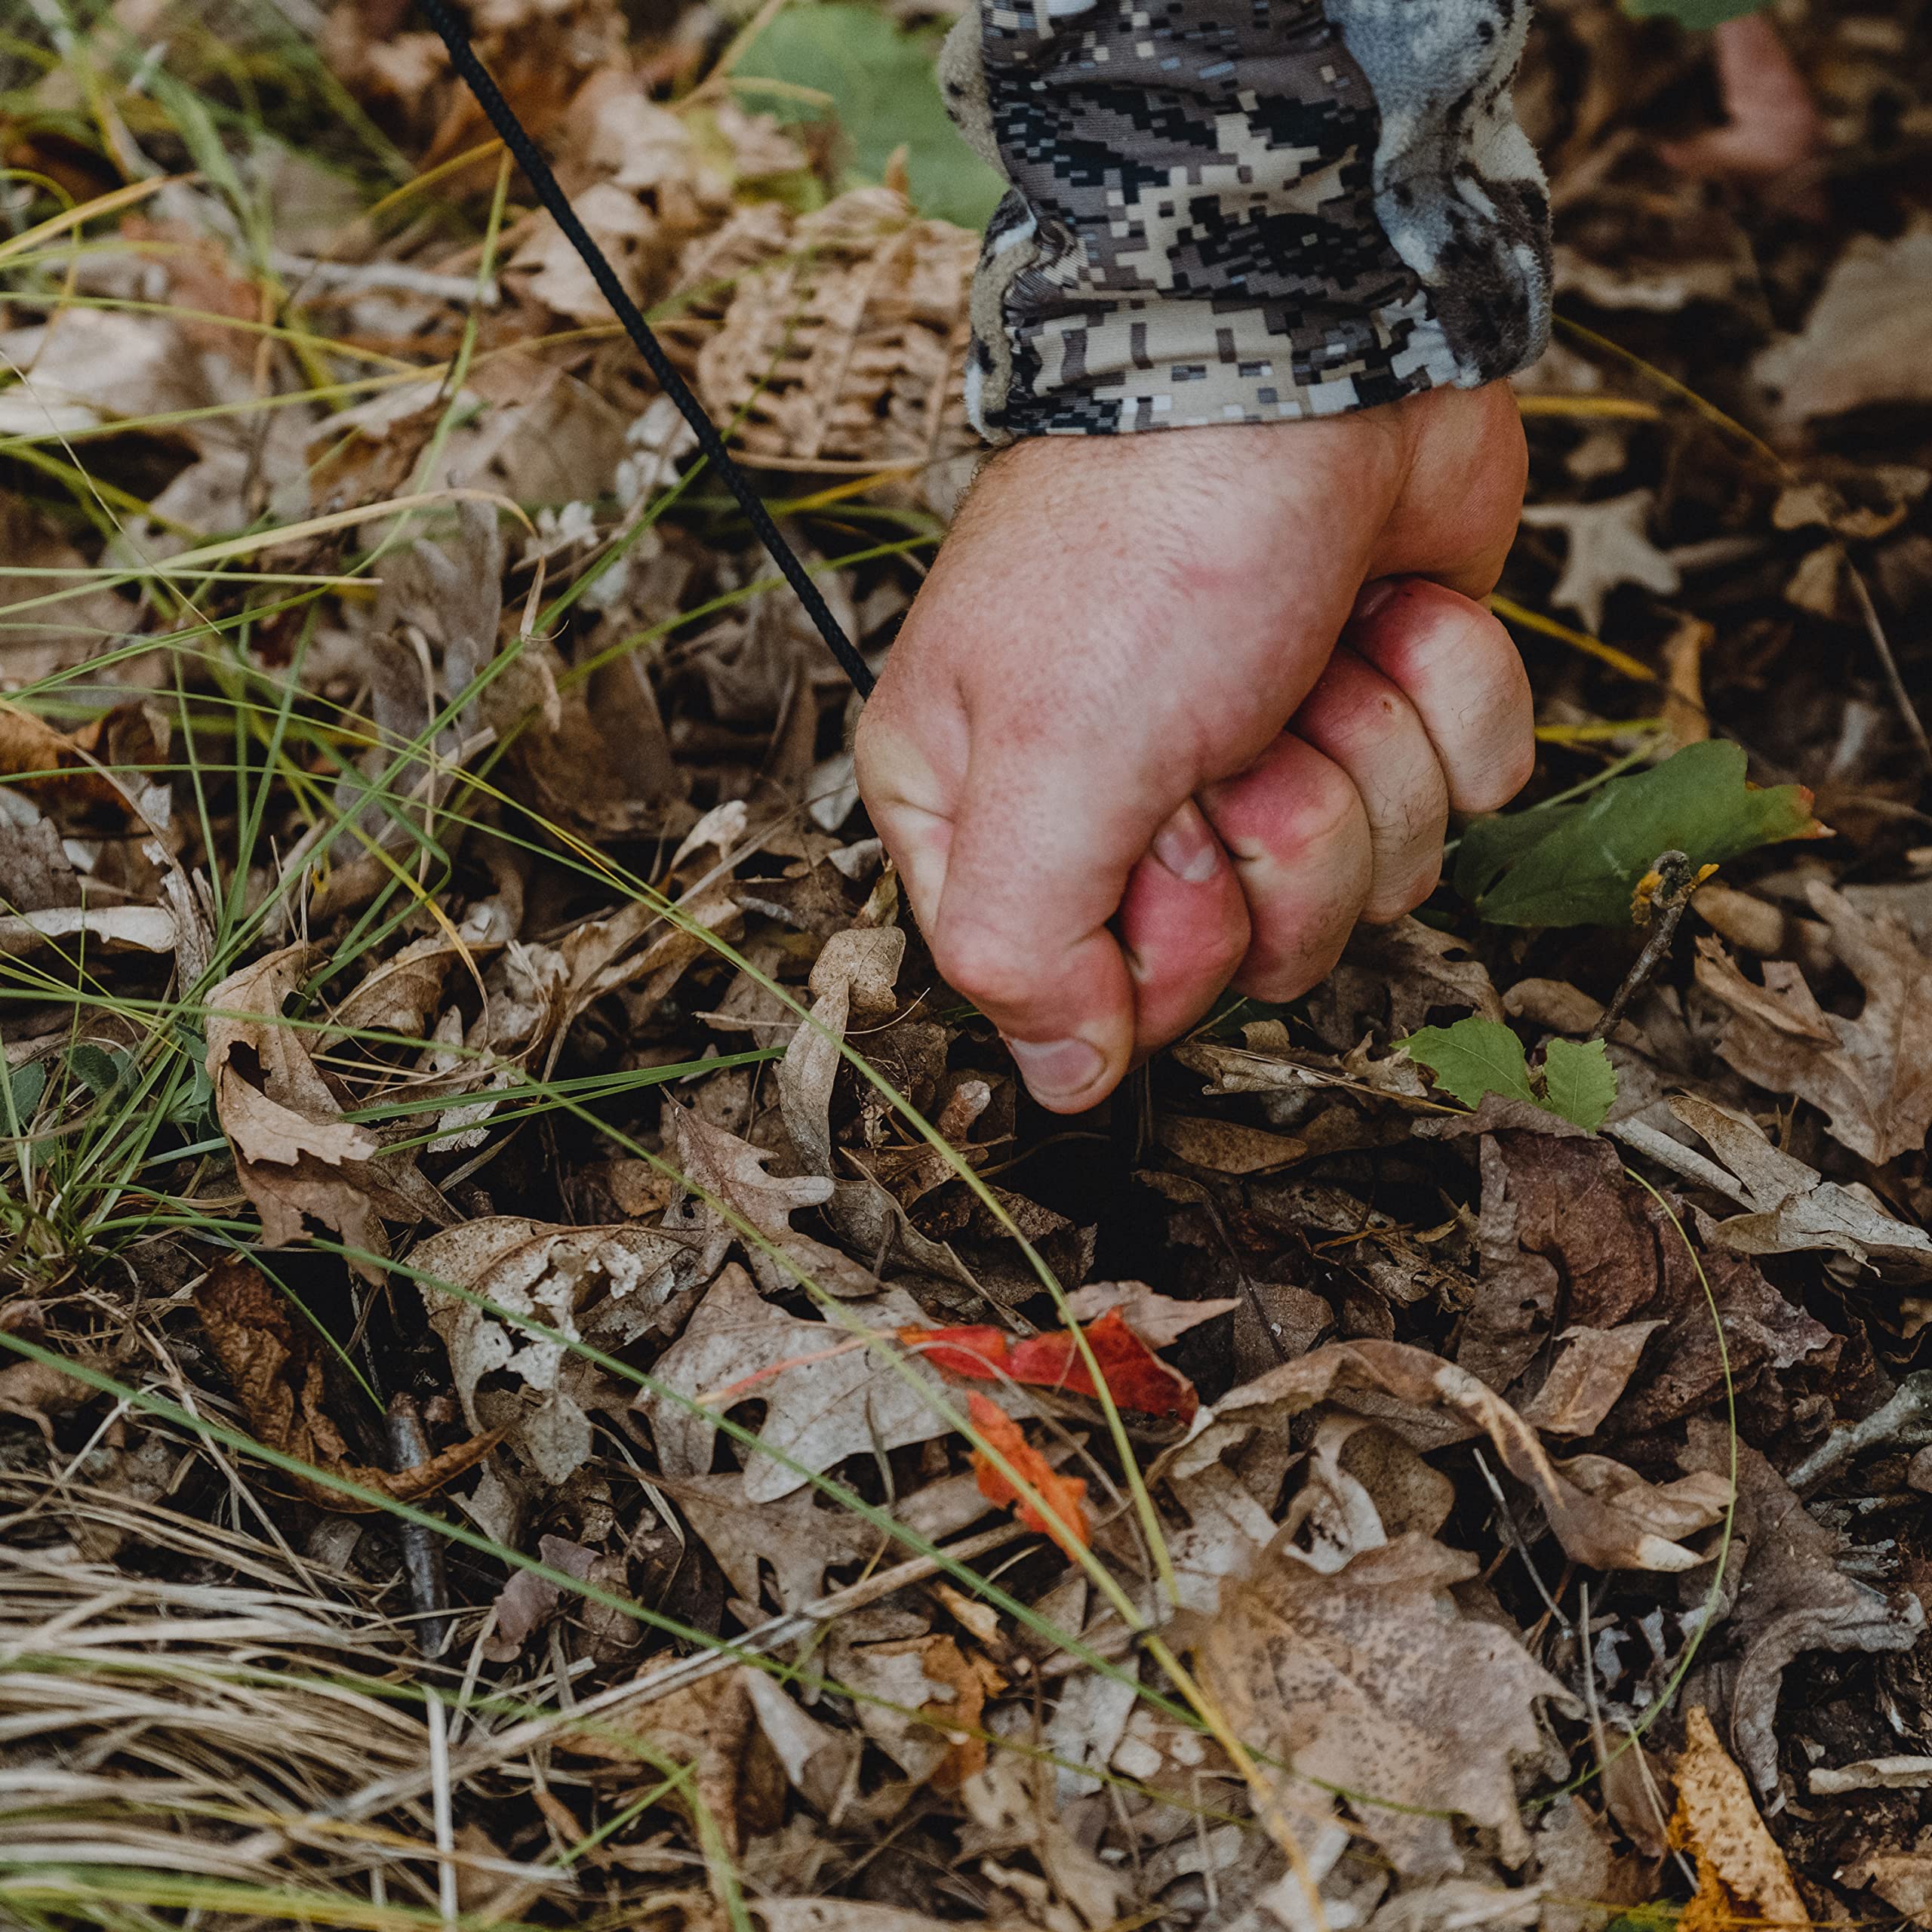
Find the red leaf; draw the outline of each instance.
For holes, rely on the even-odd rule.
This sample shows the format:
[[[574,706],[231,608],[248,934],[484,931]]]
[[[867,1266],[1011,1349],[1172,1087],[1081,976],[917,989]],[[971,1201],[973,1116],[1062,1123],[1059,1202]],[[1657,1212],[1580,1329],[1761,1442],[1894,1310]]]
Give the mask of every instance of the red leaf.
[[[1027,1441],[1017,1423],[987,1398],[975,1394],[969,1398],[968,1414],[974,1426],[991,1447],[996,1449],[1067,1528],[1064,1532],[1023,1495],[984,1453],[975,1449],[971,1455],[980,1494],[997,1506],[1017,1505],[1017,1518],[1026,1528],[1048,1535],[1071,1555],[1066,1531],[1072,1533],[1072,1542],[1085,1547],[1091,1539],[1084,1509],[1084,1481],[1057,1472],[1039,1451]]]
[[[971,1379],[1001,1380],[1091,1398],[1098,1392],[1071,1329],[1013,1341],[1004,1331],[990,1326],[956,1326],[927,1329],[907,1327],[899,1331],[899,1339],[944,1371]],[[1198,1395],[1188,1379],[1164,1363],[1114,1308],[1086,1327],[1084,1334],[1117,1407],[1151,1416],[1191,1422],[1198,1407]]]
[[[989,1325],[958,1325],[934,1328],[906,1327],[898,1331],[898,1340],[943,1371],[971,1379],[994,1380],[1007,1374],[1011,1337],[1004,1330]]]
[[[1162,1361],[1115,1309],[1110,1309],[1084,1330],[1086,1339],[1116,1406],[1151,1416],[1191,1421],[1198,1406],[1198,1395],[1189,1380]],[[1097,1394],[1092,1377],[1070,1331],[1028,1338],[1013,1347],[1006,1369],[1014,1381],[1086,1396]]]

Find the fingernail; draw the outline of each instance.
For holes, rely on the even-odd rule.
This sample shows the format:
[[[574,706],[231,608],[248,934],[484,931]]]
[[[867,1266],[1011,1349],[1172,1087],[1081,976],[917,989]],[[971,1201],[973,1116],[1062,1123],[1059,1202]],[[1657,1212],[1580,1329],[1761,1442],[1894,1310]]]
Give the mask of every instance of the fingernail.
[[[1214,876],[1220,863],[1220,846],[1197,808],[1189,803],[1174,814],[1155,835],[1151,850],[1158,862],[1177,878],[1189,884],[1203,883]]]
[[[1029,1090],[1042,1102],[1069,1099],[1093,1084],[1104,1069],[1104,1056],[1097,1047],[1076,1038],[1047,1042],[1030,1042],[1009,1040],[1008,1044]]]
[[[1352,623],[1365,622],[1388,604],[1397,594],[1401,587],[1400,580],[1386,577],[1365,584],[1358,593],[1351,617]]]

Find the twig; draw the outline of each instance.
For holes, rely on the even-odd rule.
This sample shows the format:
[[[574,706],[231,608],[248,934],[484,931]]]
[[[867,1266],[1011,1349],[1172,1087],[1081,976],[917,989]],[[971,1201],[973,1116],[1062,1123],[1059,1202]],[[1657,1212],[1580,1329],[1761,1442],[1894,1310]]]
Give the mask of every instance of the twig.
[[[1925,768],[1932,771],[1932,742],[1909,691],[1863,574],[1841,549],[1847,577],[1896,704]]]
[[[1919,1371],[1906,1377],[1891,1398],[1861,1421],[1832,1430],[1823,1444],[1787,1474],[1786,1480],[1794,1491],[1801,1492],[1817,1484],[1866,1448],[1883,1442],[1915,1446],[1932,1438],[1932,1371]]]
[[[1501,1486],[1479,1449],[1472,1450],[1473,1457],[1494,1498],[1505,1538],[1521,1559],[1541,1601],[1565,1636],[1574,1635],[1574,1626],[1545,1584],[1513,1518]]]
[[[1669,952],[1683,913],[1694,891],[1708,874],[1706,869],[1695,866],[1684,853],[1672,850],[1660,854],[1638,889],[1639,906],[1646,909],[1653,926],[1652,934],[1588,1037],[1593,1041],[1607,1040]]]
[[[402,1520],[395,1524],[414,1607],[418,1614],[417,1641],[423,1656],[432,1658],[441,1655],[454,1632],[441,1540],[420,1523]],[[386,1419],[387,1438],[393,1469],[398,1475],[429,1460],[429,1452],[420,1411],[412,1396],[398,1391],[389,1402]]]
[[[1700,1153],[1638,1118],[1607,1124],[1604,1132],[1687,1180],[1708,1188],[1750,1212],[1755,1205],[1749,1194],[1732,1176]]]

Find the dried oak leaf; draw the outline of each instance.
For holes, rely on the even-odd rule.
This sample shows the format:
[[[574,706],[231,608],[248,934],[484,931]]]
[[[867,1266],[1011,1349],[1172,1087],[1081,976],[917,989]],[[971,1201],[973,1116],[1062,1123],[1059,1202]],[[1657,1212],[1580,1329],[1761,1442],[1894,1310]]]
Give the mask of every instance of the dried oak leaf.
[[[1612,590],[1625,583],[1634,583],[1662,595],[1673,595],[1682,586],[1679,565],[1653,543],[1647,531],[1656,494],[1642,488],[1616,498],[1587,503],[1527,506],[1521,519],[1531,528],[1559,529],[1566,534],[1568,546],[1565,564],[1550,595],[1552,601],[1576,611],[1592,633],[1600,629],[1607,598]]]
[[[740,1401],[760,1401],[765,1406],[758,1439],[795,1466],[755,1454],[745,1471],[745,1496],[752,1503],[774,1502],[851,1454],[868,1454],[944,1435],[952,1426],[937,1408],[944,1395],[936,1377],[914,1358],[895,1367],[838,1324],[795,1318],[763,1299],[749,1274],[735,1264],[726,1267],[693,1314],[681,1337],[657,1363],[653,1376],[666,1389],[721,1414]],[[717,1426],[711,1413],[698,1413],[665,1396],[646,1392],[634,1405],[649,1420],[665,1474],[678,1478],[709,1472]],[[891,1290],[850,1305],[852,1314],[883,1339],[918,1324],[921,1311],[902,1291]]]
[[[488,1217],[432,1235],[411,1254],[433,1326],[448,1351],[455,1386],[472,1426],[480,1426],[478,1383],[500,1371],[515,1377],[540,1397],[536,1405],[491,1418],[514,1427],[515,1440],[546,1481],[561,1483],[590,1456],[592,1432],[583,1399],[595,1369],[565,1345],[518,1326],[518,1316],[609,1352],[649,1334],[672,1334],[698,1294],[701,1257],[678,1235],[633,1224],[572,1228],[508,1216]]]
[[[779,1177],[768,1171],[773,1155],[667,1099],[662,1103],[662,1132],[666,1157],[693,1187],[692,1197],[667,1222],[706,1238],[718,1260],[740,1233],[697,1189],[737,1213],[784,1261],[756,1242],[744,1242],[749,1265],[760,1281],[775,1292],[795,1288],[798,1281],[786,1263],[825,1291],[846,1298],[869,1297],[879,1285],[875,1275],[829,1245],[792,1229],[789,1217],[802,1208],[823,1206],[833,1198],[834,1183],[826,1176]]]
[[[1778,1790],[1778,1744],[1774,1727],[1784,1672],[1800,1656],[1811,1651],[1894,1652],[1910,1649],[1924,1632],[1925,1619],[1917,1598],[1907,1592],[1896,1604],[1840,1568],[1842,1539],[1815,1519],[1770,1463],[1755,1449],[1737,1445],[1737,1499],[1730,1567],[1734,1595],[1721,1627],[1721,1650],[1694,1684],[1705,1703],[1728,1714],[1726,1730],[1731,1745],[1759,1790],[1768,1797]],[[1712,1420],[1693,1419],[1682,1462],[1693,1473],[1728,1470],[1732,1450],[1727,1429]]]
[[[333,1227],[351,1248],[385,1252],[369,1189],[376,1179],[369,1164],[381,1149],[374,1131],[343,1119],[342,1103],[311,1058],[308,1034],[285,1020],[282,1011],[316,953],[305,944],[279,949],[229,977],[208,996],[207,1065],[219,1121],[232,1146],[242,1186],[258,1210],[267,1244],[278,1247],[300,1238],[306,1214]]]
[[[803,1487],[776,1502],[753,1503],[746,1496],[744,1472],[683,1476],[660,1475],[655,1484],[672,1499],[743,1602],[756,1606],[769,1594],[780,1611],[795,1611],[823,1595],[827,1570],[875,1555],[885,1539],[879,1529],[851,1509],[825,1501],[814,1487]],[[772,1580],[768,1590],[763,1573],[768,1569]]]
[[[237,1257],[217,1263],[195,1291],[195,1308],[217,1361],[234,1390],[251,1431],[261,1443],[323,1472],[403,1503],[418,1503],[482,1460],[500,1439],[500,1432],[483,1432],[406,1470],[393,1473],[350,1460],[347,1441],[328,1413],[323,1349],[310,1331],[291,1315],[287,1303],[257,1269]],[[365,1513],[380,1508],[310,1477],[292,1472],[291,1479],[304,1497],[324,1508],[344,1513]]]
[[[1762,1130],[1749,1115],[1693,1094],[1684,1094],[1671,1103],[1675,1117],[1699,1134],[1741,1183],[1752,1211],[1711,1225],[1707,1236],[1745,1254],[1784,1254],[1815,1250],[1838,1251],[1875,1268],[1888,1280],[1915,1284],[1932,1278],[1932,1235],[1889,1214],[1867,1188],[1826,1181],[1816,1169],[1773,1146]]]
[[[1759,1815],[1743,1774],[1726,1754],[1703,1706],[1693,1706],[1686,1715],[1687,1745],[1673,1770],[1678,1801],[1669,1832],[1671,1844],[1696,1857],[1699,1889],[1678,1922],[1680,1932],[1725,1932],[1742,1924],[1806,1925],[1811,1922],[1785,1858]]]
[[[1770,1091],[1796,1094],[1825,1112],[1832,1136],[1851,1150],[1878,1165],[1923,1146],[1932,1122],[1932,960],[1916,946],[1908,928],[1888,915],[1863,915],[1844,896],[1815,881],[1807,894],[1825,926],[1830,949],[1865,987],[1866,1004],[1855,1020],[1823,1011],[1795,964],[1767,959],[1761,987],[1746,978],[1716,941],[1700,940],[1697,983],[1731,1011],[1718,1052],[1739,1073]]]
[[[1607,1416],[1634,1374],[1647,1340],[1665,1323],[1654,1319],[1602,1329],[1578,1325],[1569,1328],[1560,1339],[1566,1345],[1538,1392],[1521,1410],[1524,1421],[1545,1435],[1586,1436],[1594,1432]]]
[[[1592,1492],[1550,1460],[1524,1418],[1476,1377],[1423,1349],[1391,1342],[1368,1340],[1327,1344],[1229,1393],[1216,1407],[1222,1421],[1252,1419],[1272,1411],[1284,1420],[1326,1400],[1390,1420],[1374,1400],[1378,1395],[1425,1409],[1446,1410],[1467,1429],[1487,1434],[1506,1467],[1537,1495],[1554,1534],[1571,1559],[1593,1567],[1675,1571],[1694,1567],[1707,1559],[1649,1526],[1641,1512]],[[1676,1524],[1673,1536],[1716,1521],[1722,1513],[1722,1500],[1707,1493],[1697,1501],[1699,1521]],[[1589,1459],[1593,1473],[1604,1459]]]
[[[1475,1560],[1415,1534],[1358,1553],[1340,1569],[1323,1574],[1275,1542],[1246,1575],[1223,1581],[1217,1611],[1194,1644],[1204,1684],[1239,1737],[1294,1773],[1267,1774],[1288,1817],[1305,1811],[1315,1780],[1342,1789],[1364,1828],[1404,1877],[1442,1876],[1463,1869],[1448,1820],[1423,1814],[1455,1811],[1498,1833],[1505,1858],[1520,1864],[1530,1847],[1517,1810],[1512,1761],[1541,1748],[1534,1707],[1542,1697],[1570,1703],[1569,1694],[1497,1623],[1462,1617],[1449,1590],[1477,1574]]]

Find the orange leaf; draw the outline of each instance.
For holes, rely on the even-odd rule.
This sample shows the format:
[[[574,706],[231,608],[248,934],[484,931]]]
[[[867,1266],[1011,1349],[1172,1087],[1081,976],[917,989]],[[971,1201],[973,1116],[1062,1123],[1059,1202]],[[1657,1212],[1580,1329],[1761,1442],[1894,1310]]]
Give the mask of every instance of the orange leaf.
[[[931,1329],[903,1327],[898,1339],[944,1371],[974,1380],[1002,1380],[1083,1396],[1097,1395],[1096,1386],[1071,1329],[1013,1341],[1004,1330],[989,1326],[957,1326]],[[1162,1361],[1114,1308],[1083,1331],[1114,1401],[1119,1407],[1155,1417],[1191,1422],[1198,1407],[1198,1395],[1189,1380]]]
[[[1017,1423],[987,1398],[975,1394],[969,1398],[968,1413],[974,1427],[992,1447],[997,1450],[1072,1534],[1072,1540],[1084,1547],[1090,1542],[1090,1534],[1084,1509],[1084,1481],[1060,1474],[1052,1468],[1043,1454],[1026,1441]],[[1071,1555],[1067,1535],[1023,1496],[984,1453],[975,1449],[971,1456],[980,1494],[997,1506],[1017,1504],[1017,1518],[1026,1527],[1050,1536]]]

